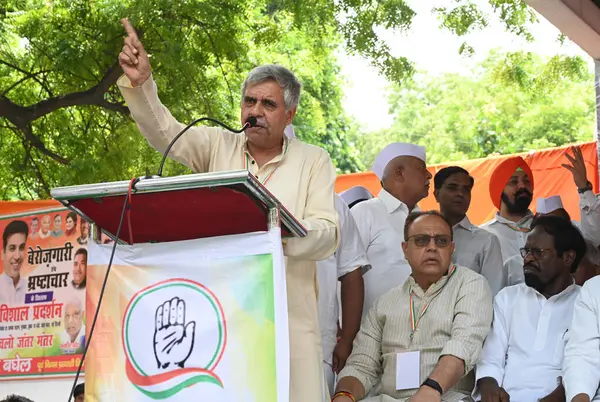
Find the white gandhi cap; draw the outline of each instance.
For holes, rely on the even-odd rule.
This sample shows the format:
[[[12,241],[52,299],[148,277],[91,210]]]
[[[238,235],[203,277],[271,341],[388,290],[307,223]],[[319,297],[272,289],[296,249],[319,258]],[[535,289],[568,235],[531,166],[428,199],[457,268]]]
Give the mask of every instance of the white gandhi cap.
[[[293,127],[293,125],[289,124],[291,125],[286,126],[284,130],[284,134],[289,138],[296,138],[295,133]]]
[[[564,209],[564,208],[560,195],[556,195],[546,198],[538,198],[536,202],[536,212],[538,213],[547,214],[552,212],[558,209]]]
[[[425,147],[407,143],[391,143],[382,150],[376,158],[372,170],[380,180],[382,179],[384,170],[390,161],[400,156],[412,156],[420,159],[426,163],[426,151]]]
[[[373,195],[365,187],[361,186],[355,186],[341,193],[340,192],[340,196],[345,203],[349,205],[359,200],[367,200],[373,198]]]

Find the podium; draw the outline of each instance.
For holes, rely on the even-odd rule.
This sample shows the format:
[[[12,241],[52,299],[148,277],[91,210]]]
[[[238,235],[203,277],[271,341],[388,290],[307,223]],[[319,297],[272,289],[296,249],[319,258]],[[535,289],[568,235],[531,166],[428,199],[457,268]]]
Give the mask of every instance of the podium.
[[[93,224],[118,243],[109,276],[108,261],[113,261],[112,246],[90,243],[86,316],[90,321],[95,311],[98,315],[98,331],[102,341],[92,338],[86,363],[86,396],[101,402],[117,400],[140,401],[147,397],[176,401],[203,400],[238,401],[244,398],[244,393],[264,402],[286,402],[289,396],[289,341],[285,271],[282,241],[284,237],[305,237],[308,230],[246,169],[162,178],[145,178],[138,180],[54,188],[51,192],[52,197]],[[178,358],[166,355],[176,346],[191,348],[188,353],[177,353]],[[102,307],[98,308],[98,297],[107,289]],[[172,326],[179,326],[179,330],[161,337]],[[129,208],[122,214],[126,199]]]
[[[100,228],[114,240],[126,243],[168,242],[263,231],[275,226],[281,226],[282,237],[306,237],[307,231],[279,201],[247,170],[237,170],[170,177],[141,179],[132,189],[128,217],[122,228],[118,240],[116,234],[123,204],[129,193],[130,181],[125,181],[55,188],[51,192],[52,197]]]

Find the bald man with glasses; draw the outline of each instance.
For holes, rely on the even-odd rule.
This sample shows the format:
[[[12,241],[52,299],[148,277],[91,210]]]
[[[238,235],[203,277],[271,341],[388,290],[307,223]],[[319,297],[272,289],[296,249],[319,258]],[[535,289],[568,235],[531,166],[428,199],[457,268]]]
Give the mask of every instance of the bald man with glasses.
[[[467,268],[452,263],[453,244],[451,224],[437,212],[412,212],[406,219],[402,247],[412,273],[403,284],[390,290],[377,300],[363,321],[359,333],[355,339],[353,351],[340,375],[333,401],[338,402],[364,401],[375,402],[407,401],[416,402],[457,402],[469,397],[474,385],[474,376],[468,376],[479,357],[484,340],[490,329],[492,318],[492,297],[490,287],[484,277]]]

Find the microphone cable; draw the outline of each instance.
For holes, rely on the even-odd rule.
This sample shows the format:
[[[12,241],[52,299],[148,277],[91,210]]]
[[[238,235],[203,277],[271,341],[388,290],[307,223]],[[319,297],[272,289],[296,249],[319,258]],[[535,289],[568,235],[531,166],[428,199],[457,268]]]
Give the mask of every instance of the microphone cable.
[[[128,194],[125,198],[117,230],[115,235],[116,239],[113,244],[107,268],[100,293],[97,306],[88,337],[85,342],[85,346],[67,402],[71,402],[71,398],[74,397],[74,392],[78,382],[88,349],[90,345],[99,314],[109,275],[118,243],[119,236],[125,219],[126,212],[130,206],[129,199],[131,197],[131,193],[135,190],[135,184],[141,179],[137,178],[133,178],[130,183]]]
[[[125,199],[116,233],[107,268],[104,278],[99,297],[98,302],[88,337],[84,349],[67,402],[71,402],[71,400],[74,396],[74,391],[77,385],[92,338],[95,328],[108,280],[120,235],[127,211],[130,207],[130,199],[137,183],[141,178],[133,178],[130,183],[128,193]],[[166,159],[171,149],[177,140],[187,131],[193,126],[199,122],[208,121],[215,123],[232,132],[238,134],[250,127],[255,127],[257,123],[256,117],[249,116],[241,129],[236,130],[217,120],[208,117],[204,117],[196,119],[189,124],[174,137],[169,144],[164,153],[156,176],[161,177]]]
[[[256,117],[250,115],[247,119],[242,128],[238,130],[236,130],[221,122],[215,119],[207,117],[198,118],[193,121],[177,134],[171,141],[167,147],[163,155],[157,174],[157,176],[162,177],[163,168],[168,155],[172,147],[179,138],[188,130],[197,123],[205,121],[209,121],[214,123],[232,132],[237,134],[241,133],[246,129],[250,127],[255,127],[257,123]]]

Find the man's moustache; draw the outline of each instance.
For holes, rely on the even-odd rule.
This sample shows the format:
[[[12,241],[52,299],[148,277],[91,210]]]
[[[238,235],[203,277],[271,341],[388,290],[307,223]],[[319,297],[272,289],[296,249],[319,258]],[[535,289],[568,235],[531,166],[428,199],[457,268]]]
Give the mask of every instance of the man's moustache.
[[[529,190],[525,189],[522,189],[515,192],[514,196],[516,197],[520,197],[518,196],[525,194],[529,196],[532,196],[532,194]]]

